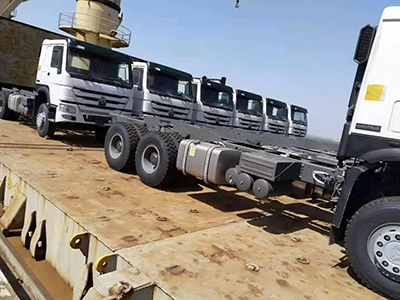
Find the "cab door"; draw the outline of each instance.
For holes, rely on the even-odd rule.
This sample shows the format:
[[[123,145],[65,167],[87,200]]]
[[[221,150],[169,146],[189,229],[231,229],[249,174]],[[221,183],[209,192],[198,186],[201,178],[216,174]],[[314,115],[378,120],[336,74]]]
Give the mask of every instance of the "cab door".
[[[63,65],[63,61],[64,47],[61,45],[46,45],[43,52],[44,57],[40,59],[41,62],[39,66],[38,75],[38,82],[41,84],[51,85],[52,84],[59,84],[61,80],[61,76]]]
[[[134,116],[141,117],[143,112],[145,109],[145,105],[152,105],[149,103],[145,103],[144,95],[145,96],[144,90],[145,84],[144,80],[145,76],[145,71],[144,67],[140,66],[134,66],[132,70],[133,80],[133,108],[132,112]]]

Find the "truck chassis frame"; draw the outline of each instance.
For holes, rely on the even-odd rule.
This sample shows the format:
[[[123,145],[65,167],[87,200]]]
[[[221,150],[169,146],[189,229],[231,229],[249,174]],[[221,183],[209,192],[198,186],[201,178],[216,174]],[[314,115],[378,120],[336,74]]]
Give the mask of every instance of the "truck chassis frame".
[[[190,175],[214,185],[235,185],[239,191],[252,193],[261,200],[276,193],[280,195],[290,195],[299,188],[302,192],[302,198],[311,197],[327,200],[331,203],[334,214],[330,229],[330,244],[335,243],[344,245],[349,254],[349,258],[356,273],[369,288],[381,294],[399,299],[395,291],[398,288],[392,276],[400,272],[400,266],[388,262],[390,256],[382,254],[381,250],[370,252],[374,244],[388,249],[397,244],[390,245],[381,241],[382,233],[389,242],[395,236],[390,232],[398,229],[385,224],[385,217],[392,222],[391,209],[396,208],[400,200],[395,193],[379,193],[373,198],[354,198],[364,188],[356,185],[357,179],[361,173],[376,174],[382,178],[383,185],[391,183],[386,180],[386,170],[393,175],[398,168],[384,162],[369,166],[366,162],[353,159],[338,162],[332,145],[302,138],[294,138],[271,135],[260,135],[240,130],[231,130],[223,128],[211,128],[190,124],[180,121],[162,122],[156,118],[137,119],[136,117],[112,115],[113,124],[106,137],[105,146],[106,159],[110,167],[116,170],[123,170],[113,166],[113,160],[110,154],[110,137],[124,132],[129,142],[125,146],[129,151],[129,156],[125,155],[124,162],[130,162],[130,166],[124,165],[138,174],[142,183],[154,188],[164,188],[185,181],[176,179],[181,175]],[[217,148],[231,149],[231,153],[240,153],[228,163],[220,161],[211,154]],[[191,168],[191,173],[185,171],[188,156],[192,156],[192,163],[198,166]],[[196,147],[189,147],[203,143],[201,158],[195,159]],[[370,255],[369,272],[364,274],[362,263]],[[368,218],[373,213],[374,228],[367,228]],[[356,243],[360,226],[363,227],[362,239]],[[376,267],[372,260],[378,261],[383,267]],[[379,235],[372,233],[381,228]],[[225,179],[221,180],[221,173],[225,173]],[[212,181],[207,178],[211,171]],[[374,177],[370,180],[379,181],[378,177]],[[400,233],[395,237],[400,241]],[[356,176],[351,180],[354,171]],[[380,206],[383,212],[377,211]],[[380,212],[384,217],[379,218]],[[209,166],[214,163],[214,168]]]

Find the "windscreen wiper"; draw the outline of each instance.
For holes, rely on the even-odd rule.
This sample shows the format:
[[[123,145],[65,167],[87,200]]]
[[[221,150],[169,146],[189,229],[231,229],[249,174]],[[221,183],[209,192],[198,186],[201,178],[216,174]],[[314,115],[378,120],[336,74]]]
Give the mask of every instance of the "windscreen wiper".
[[[77,72],[75,73],[79,75],[87,78],[94,81],[95,79],[96,81],[96,78],[88,72]]]
[[[193,99],[188,97],[183,93],[182,92],[178,92],[178,94],[171,94],[172,96],[180,98],[181,100],[188,101],[193,101]]]
[[[118,80],[114,80],[116,79],[110,81],[114,82],[113,83],[117,84],[121,87],[126,87],[125,84]]]
[[[205,103],[204,103],[203,104],[203,105],[210,106],[211,107],[223,109],[232,111],[234,109],[230,106],[229,106],[222,104]]]
[[[221,108],[232,111],[234,109],[230,106],[226,105],[220,105],[222,106],[218,106]]]
[[[167,93],[162,91],[152,90],[154,89],[149,89],[150,92],[156,94],[160,96],[164,96],[169,97],[171,96]]]
[[[248,110],[246,110],[238,109],[238,111],[245,114],[249,114],[258,116],[262,116],[263,115],[259,112]]]
[[[252,112],[256,115],[261,117],[264,115],[260,112]]]
[[[203,102],[203,105],[216,108],[219,108],[221,106],[217,106],[216,104],[211,103]]]

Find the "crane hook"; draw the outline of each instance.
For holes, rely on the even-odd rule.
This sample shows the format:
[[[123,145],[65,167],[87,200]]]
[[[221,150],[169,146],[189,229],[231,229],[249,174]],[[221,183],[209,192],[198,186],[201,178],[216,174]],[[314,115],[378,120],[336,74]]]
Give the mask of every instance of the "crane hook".
[[[236,0],[235,8],[239,8],[240,4],[239,6],[239,0]]]

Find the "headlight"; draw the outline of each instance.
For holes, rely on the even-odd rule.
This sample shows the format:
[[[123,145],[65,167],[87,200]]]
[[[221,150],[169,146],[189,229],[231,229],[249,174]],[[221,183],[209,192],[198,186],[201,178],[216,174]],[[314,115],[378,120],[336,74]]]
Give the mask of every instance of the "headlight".
[[[59,111],[62,112],[72,114],[76,114],[76,109],[75,107],[63,104],[60,104],[59,107]]]

